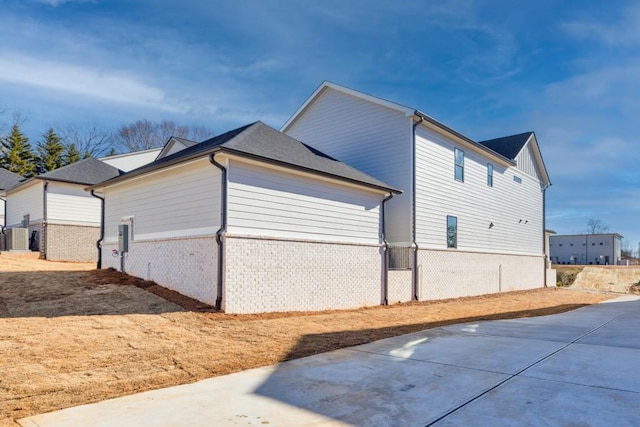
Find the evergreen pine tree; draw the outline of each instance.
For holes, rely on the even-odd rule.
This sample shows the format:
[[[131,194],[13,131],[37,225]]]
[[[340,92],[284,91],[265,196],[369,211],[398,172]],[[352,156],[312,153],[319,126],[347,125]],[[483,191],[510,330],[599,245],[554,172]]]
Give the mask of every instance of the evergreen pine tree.
[[[68,165],[76,162],[80,160],[81,160],[81,156],[75,145],[76,144],[70,144],[66,146],[66,149],[64,157],[65,165]]]
[[[37,146],[38,156],[38,173],[42,174],[64,166],[65,162],[64,156],[65,148],[59,137],[51,127],[43,136],[43,141]]]
[[[36,166],[35,157],[27,138],[20,130],[18,125],[14,124],[10,133],[5,137],[0,140],[0,166],[10,171],[21,175],[25,177],[32,177],[36,172]]]

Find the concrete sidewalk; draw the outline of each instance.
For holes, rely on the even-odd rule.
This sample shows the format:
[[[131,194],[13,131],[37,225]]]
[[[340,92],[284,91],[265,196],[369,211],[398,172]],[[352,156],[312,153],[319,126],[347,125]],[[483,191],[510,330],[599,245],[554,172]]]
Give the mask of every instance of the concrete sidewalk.
[[[22,426],[58,427],[71,426],[241,426],[245,425],[296,426],[360,425],[369,426],[541,426],[545,425],[640,426],[640,301],[635,297],[622,297],[608,302],[553,316],[460,324],[387,339],[368,344],[194,383],[105,401],[26,418],[19,421]]]

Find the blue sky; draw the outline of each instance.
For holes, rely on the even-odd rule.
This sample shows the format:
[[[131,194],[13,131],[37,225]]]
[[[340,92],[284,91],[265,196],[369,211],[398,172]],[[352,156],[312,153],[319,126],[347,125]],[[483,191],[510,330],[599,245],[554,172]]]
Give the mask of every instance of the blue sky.
[[[626,237],[636,250],[640,241],[640,149],[640,3],[631,1],[538,1],[534,2],[445,0],[335,1],[254,0],[234,1],[0,0],[0,130],[6,131],[16,110],[28,119],[22,127],[34,143],[49,126],[91,123],[110,131],[138,119],[170,119],[184,124],[205,126],[218,133],[259,119],[278,129],[324,79],[417,108],[471,138],[480,140],[535,130],[553,183],[547,194],[547,226],[563,234],[583,231],[589,218],[598,218]]]

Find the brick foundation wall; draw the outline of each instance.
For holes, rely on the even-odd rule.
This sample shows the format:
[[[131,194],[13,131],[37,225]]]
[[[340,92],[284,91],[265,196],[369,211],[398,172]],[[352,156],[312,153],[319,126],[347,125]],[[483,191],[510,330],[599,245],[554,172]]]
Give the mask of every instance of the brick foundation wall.
[[[412,270],[389,270],[388,275],[388,302],[391,304],[402,302],[407,302],[412,300]]]
[[[297,311],[309,311],[354,308],[381,304],[382,253],[380,247],[373,245],[354,245],[226,236],[226,268],[225,293],[223,303],[225,311],[231,313],[247,313]]]
[[[129,251],[125,256],[125,272],[131,275],[145,279],[154,281],[160,285],[211,305],[215,304],[217,293],[217,243],[214,237],[201,237],[197,238],[182,238],[147,241],[129,241]],[[120,271],[120,258],[112,256],[112,250],[117,249],[117,244],[103,244],[102,251],[102,268],[114,268]]]
[[[493,254],[458,251],[419,250],[418,257],[419,281],[419,300],[440,299],[487,294],[508,291],[521,290],[544,287],[545,273],[545,256],[524,256],[500,254]]]
[[[99,226],[84,226],[52,224],[47,224],[43,234],[42,227],[38,226],[39,231],[38,235],[39,239],[40,251],[46,253],[46,259],[54,261],[64,261],[93,262],[97,261],[97,254],[96,242],[100,236],[100,230]]]

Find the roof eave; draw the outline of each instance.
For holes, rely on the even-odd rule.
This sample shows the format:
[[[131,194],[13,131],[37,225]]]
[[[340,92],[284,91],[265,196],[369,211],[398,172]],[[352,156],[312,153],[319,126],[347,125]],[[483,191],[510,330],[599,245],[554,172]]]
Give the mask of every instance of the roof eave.
[[[98,184],[86,187],[86,191],[102,189],[108,186],[161,169],[208,156],[212,154],[225,153],[256,160],[275,165],[291,168],[313,174],[349,182],[381,191],[386,193],[401,194],[401,190],[390,187],[386,187],[364,182],[358,180],[340,176],[297,165],[292,164],[271,159],[265,157],[236,150],[222,146],[217,146],[207,150],[199,152],[187,157],[182,157],[172,161],[163,163],[146,169],[136,170],[121,176],[113,178]]]
[[[525,148],[528,143],[532,143],[535,158],[540,170],[543,174],[543,182],[546,188],[550,187],[552,184],[549,177],[547,169],[538,144],[535,132],[531,132],[531,135],[525,145]]]
[[[438,130],[446,135],[462,141],[467,144],[468,144],[498,160],[506,165],[513,166],[517,165],[515,161],[504,156],[473,140],[447,126],[418,110],[415,110],[414,115],[420,119],[429,123]]]

